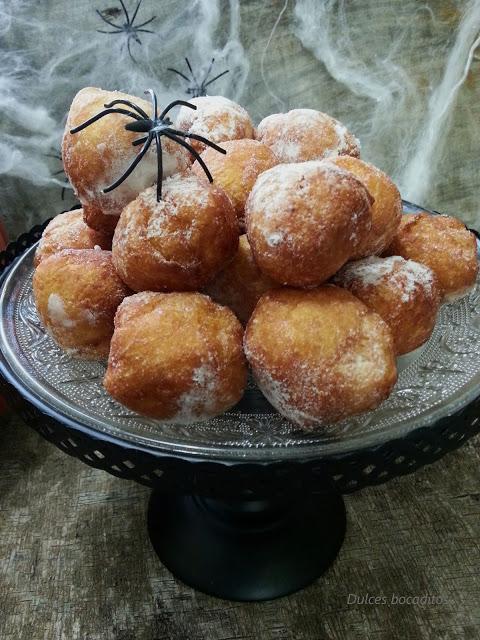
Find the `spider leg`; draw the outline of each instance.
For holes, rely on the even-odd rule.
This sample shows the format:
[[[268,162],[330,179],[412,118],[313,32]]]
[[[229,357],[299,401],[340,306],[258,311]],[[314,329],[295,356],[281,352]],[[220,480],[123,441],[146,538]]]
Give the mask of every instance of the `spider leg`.
[[[53,175],[58,175],[62,173],[64,173],[64,169],[60,169],[60,170],[54,172]]]
[[[129,56],[134,63],[137,64],[137,62],[132,53],[130,45],[131,37],[129,36],[127,40],[127,48]]]
[[[115,28],[116,29],[122,30],[122,27],[113,23],[103,16],[101,12],[98,10],[96,10],[96,12],[103,21],[110,26]]]
[[[124,109],[108,109],[101,112],[77,126],[70,130],[70,134],[74,134],[82,130],[105,116],[113,113],[117,113],[129,116],[136,120],[140,120],[142,119],[138,114],[128,111]]]
[[[136,42],[140,45],[142,45],[142,43],[140,39],[136,33],[136,31],[134,36],[133,33],[131,37],[136,41],[134,42]]]
[[[175,73],[180,76],[185,80],[188,82],[190,82],[190,78],[189,78],[181,72],[173,68],[167,68],[167,70],[168,70]]]
[[[213,182],[213,178],[207,166],[203,160],[198,152],[190,145],[180,138],[178,138],[174,135],[163,131],[161,135],[164,135],[178,144],[186,148],[196,159],[199,163],[203,169],[208,178],[211,183]]]
[[[195,134],[191,134],[181,131],[170,128],[168,128],[166,132],[185,138],[189,138],[197,140],[211,147],[217,151],[221,153],[226,154],[226,150],[222,148],[206,138],[202,136]]]
[[[123,30],[115,31],[109,31],[101,30],[97,29],[96,31],[101,33],[108,34],[122,34],[123,32]]]
[[[133,14],[132,18],[130,22],[130,23],[132,26],[134,22],[139,9],[141,4],[142,0],[138,0],[138,2],[135,10]]]
[[[151,34],[155,33],[155,32],[151,30],[143,29],[135,27],[135,31],[138,32],[147,33],[151,33]]]
[[[149,94],[151,98],[153,110],[153,117],[156,121],[158,118],[158,110],[157,97],[154,91],[150,88],[151,89],[147,89],[144,93]],[[163,119],[163,113],[159,118]]]
[[[139,24],[140,25],[135,25],[136,30],[137,29],[141,27],[143,27],[150,23],[154,20],[155,20],[157,16],[153,16],[153,17],[143,23]]]
[[[160,115],[159,119],[163,120],[165,116],[168,112],[169,111],[176,106],[182,105],[192,109],[195,110],[197,109],[196,105],[192,105],[192,104],[186,101],[180,100],[175,100],[166,107]]]
[[[148,138],[148,136],[145,137],[140,139],[138,139],[132,142],[132,146],[137,146],[144,143]]]
[[[103,189],[103,193],[108,193],[116,188],[125,181],[134,170],[148,150],[151,144],[153,137],[149,135],[145,144],[126,170],[116,181],[109,186]]]
[[[187,57],[185,57],[185,60],[188,67],[192,75],[192,77],[196,85],[197,84],[198,86],[198,82],[196,78],[190,63]]]
[[[207,83],[203,85],[204,87],[205,88],[217,80],[221,77],[229,73],[229,71],[228,69],[223,72],[219,74],[207,82]]]
[[[157,202],[160,202],[162,193],[163,171],[163,155],[160,135],[156,131],[155,136],[157,159]]]
[[[130,25],[131,23],[128,12],[124,3],[123,0],[119,0],[122,7],[128,24]]]
[[[62,159],[61,155],[57,154],[50,153],[52,154],[45,154],[45,158],[46,157],[54,158],[58,160],[62,160]]]
[[[134,103],[127,100],[121,99],[116,99],[109,103],[104,104],[104,108],[110,108],[118,104],[122,104],[128,106],[138,112],[138,113],[142,118],[149,119],[148,114],[144,110]]]
[[[207,71],[202,82],[202,86],[203,86],[207,79],[212,69],[213,65],[215,61],[215,58],[212,58],[211,62]]]

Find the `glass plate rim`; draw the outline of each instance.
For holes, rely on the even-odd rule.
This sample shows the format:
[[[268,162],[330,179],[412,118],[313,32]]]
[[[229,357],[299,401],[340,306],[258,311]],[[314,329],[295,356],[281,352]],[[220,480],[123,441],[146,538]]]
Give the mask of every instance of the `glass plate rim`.
[[[23,395],[30,395],[29,401],[33,402],[40,410],[45,410],[58,420],[68,421],[72,427],[88,431],[95,437],[112,439],[122,441],[128,446],[138,446],[160,454],[200,457],[206,459],[221,459],[235,461],[282,461],[308,459],[324,459],[385,444],[389,441],[409,435],[421,428],[430,427],[439,420],[455,413],[467,406],[480,395],[480,372],[473,378],[476,383],[466,392],[456,391],[446,409],[443,405],[429,409],[424,419],[420,414],[401,424],[368,433],[360,433],[336,440],[313,443],[297,444],[291,447],[285,446],[236,447],[217,444],[210,446],[206,443],[199,444],[175,443],[135,434],[110,425],[103,424],[103,429],[84,423],[70,414],[65,415],[54,405],[48,402],[42,393],[37,393],[41,385],[31,376],[32,386],[27,385],[20,375],[4,346],[8,344],[3,321],[0,325],[0,349],[5,362],[1,368],[7,368],[9,380]],[[7,293],[17,271],[34,251],[36,242],[17,258],[2,279],[0,297],[0,311],[3,317],[8,302]]]

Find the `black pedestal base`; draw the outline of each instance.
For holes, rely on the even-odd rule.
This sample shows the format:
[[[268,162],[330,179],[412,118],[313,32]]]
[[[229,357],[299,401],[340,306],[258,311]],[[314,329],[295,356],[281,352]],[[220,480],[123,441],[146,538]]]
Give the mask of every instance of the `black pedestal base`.
[[[162,563],[179,579],[198,590],[225,599],[241,601],[255,601],[273,599],[296,591],[315,581],[333,562],[343,542],[346,527],[345,508],[340,494],[328,492],[321,495],[296,496],[284,502],[260,501],[224,501],[207,499],[196,496],[181,496],[153,492],[149,503],[148,528],[151,542]]]

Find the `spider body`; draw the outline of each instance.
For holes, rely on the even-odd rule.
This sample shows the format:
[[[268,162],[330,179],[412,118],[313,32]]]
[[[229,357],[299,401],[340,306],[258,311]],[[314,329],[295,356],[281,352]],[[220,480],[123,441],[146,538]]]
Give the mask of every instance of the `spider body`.
[[[230,72],[226,70],[209,80],[208,79],[213,67],[215,60],[213,57],[208,69],[203,79],[199,82],[196,77],[188,58],[185,58],[186,63],[190,73],[190,77],[179,71],[173,68],[168,68],[168,70],[182,77],[188,84],[185,92],[192,97],[206,96],[207,91],[207,87],[221,77]]]
[[[77,133],[105,116],[116,113],[131,117],[133,121],[125,125],[126,130],[139,133],[146,133],[147,135],[133,141],[132,146],[142,145],[141,149],[122,175],[113,183],[104,189],[103,193],[108,193],[122,184],[135,169],[150,148],[151,144],[155,141],[157,157],[157,201],[161,201],[163,168],[161,136],[165,136],[188,150],[198,161],[210,182],[214,181],[205,163],[198,153],[184,138],[190,138],[198,140],[220,152],[226,154],[225,150],[202,136],[191,134],[172,128],[172,121],[167,117],[167,113],[176,106],[181,105],[196,110],[196,106],[182,100],[176,100],[171,103],[159,114],[156,94],[150,88],[145,93],[150,95],[152,103],[152,116],[150,117],[144,110],[134,103],[123,99],[118,99],[104,105],[105,109],[86,121],[71,130],[71,134]],[[123,105],[130,108],[124,110]]]
[[[109,9],[103,12],[96,10],[96,12],[103,22],[109,25],[113,30],[109,31],[98,29],[98,32],[106,34],[125,34],[127,41],[127,50],[132,61],[136,63],[136,61],[131,52],[131,41],[132,39],[141,46],[142,43],[137,33],[154,33],[153,31],[143,28],[154,20],[155,20],[156,16],[154,16],[148,20],[140,24],[135,24],[135,20],[140,7],[142,0],[139,0],[132,16],[130,16],[125,5],[123,0],[119,0],[125,17],[125,22],[122,24],[116,24],[104,16],[108,10],[110,16],[115,9]],[[119,15],[120,11],[118,8],[118,13],[115,15]]]

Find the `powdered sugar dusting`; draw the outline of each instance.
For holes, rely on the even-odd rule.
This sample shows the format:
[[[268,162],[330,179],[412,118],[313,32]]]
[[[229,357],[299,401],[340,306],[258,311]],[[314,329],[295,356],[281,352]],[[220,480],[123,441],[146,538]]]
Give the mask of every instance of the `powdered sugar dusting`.
[[[358,238],[357,225],[359,218],[359,214],[358,212],[354,212],[351,217],[352,227],[350,238],[351,241],[356,244],[358,242]]]
[[[312,109],[295,109],[285,113],[271,114],[261,121],[257,129],[257,138],[268,145],[282,162],[299,162],[309,160],[319,160],[344,154],[358,155],[360,146],[358,141],[343,124],[326,114]]]
[[[433,296],[434,276],[433,271],[426,266],[411,260],[406,260],[398,255],[384,258],[374,256],[349,263],[339,271],[334,280],[339,284],[348,288],[354,281],[365,287],[376,286],[387,280],[391,286],[396,287],[401,291],[401,298],[403,302],[408,302],[420,287],[428,295]]]
[[[289,420],[298,425],[307,428],[313,425],[320,425],[321,421],[318,417],[311,415],[297,407],[292,401],[290,393],[286,384],[280,380],[274,379],[266,369],[256,372],[255,378],[258,385],[262,392],[273,407]]]
[[[124,126],[129,119],[121,115],[113,115],[98,121],[85,130],[73,135],[69,133],[70,129],[102,110],[104,104],[115,99],[125,99],[133,101],[149,113],[152,106],[145,100],[116,91],[106,91],[90,87],[81,90],[73,100],[67,119],[62,150],[66,172],[80,200],[85,206],[95,204],[100,207],[103,214],[108,215],[119,216],[123,207],[137,196],[141,191],[155,182],[157,173],[157,163],[155,145],[147,152],[140,163],[126,180],[114,190],[105,194],[103,190],[121,176],[140,151],[141,147],[132,147],[132,142],[137,134],[126,132]],[[189,164],[189,156],[187,151],[170,140],[165,140],[162,145],[163,151],[163,174],[166,176],[186,169]],[[97,169],[94,181],[87,169],[90,162],[94,162]],[[77,144],[81,136],[83,145]],[[101,142],[96,141],[101,134]]]
[[[250,195],[255,202],[255,206],[264,209],[266,217],[271,217],[284,204],[288,194],[299,187],[299,183],[305,178],[319,171],[334,189],[344,179],[350,180],[350,174],[344,170],[331,163],[316,161],[308,161],[288,164],[280,164],[262,173],[257,180]],[[304,193],[306,201],[309,193]]]
[[[267,244],[272,247],[276,246],[281,243],[284,239],[285,235],[283,232],[277,232],[279,231],[275,232],[272,232],[267,238]]]
[[[360,141],[352,134],[348,130],[341,122],[335,121],[334,129],[338,139],[338,143],[336,148],[332,149],[328,155],[331,156],[347,154],[351,150],[352,146],[354,147],[356,146],[360,151]]]
[[[156,187],[150,188],[141,193],[140,198],[143,203],[151,209],[151,213],[146,230],[146,237],[150,239],[164,237],[172,234],[167,223],[173,217],[179,215],[180,210],[187,206],[199,209],[207,207],[209,198],[209,186],[193,174],[187,176],[181,175],[176,175],[166,179],[162,187],[162,200],[157,203]],[[193,216],[190,227],[178,229],[175,233],[181,235],[186,242],[191,239],[196,220]]]
[[[55,293],[51,293],[48,299],[47,308],[48,316],[52,324],[61,326],[65,328],[73,328],[76,324],[76,322],[70,319],[65,311],[64,302],[61,296]]]
[[[361,398],[363,389],[367,395],[370,406],[375,406],[385,398],[396,377],[391,348],[391,336],[385,324],[375,314],[367,313],[362,316],[356,331],[349,333],[353,343],[348,349],[345,344],[349,336],[336,325],[331,327],[332,334],[337,334],[333,339],[337,341],[337,351],[332,361],[320,351],[312,358],[303,359],[295,354],[296,337],[294,332],[290,334],[285,322],[278,331],[281,336],[277,343],[278,349],[292,355],[288,366],[283,356],[277,359],[274,353],[264,353],[256,347],[255,338],[245,341],[245,354],[252,365],[256,382],[267,399],[280,413],[303,429],[308,430],[337,421],[350,413],[353,415],[361,410],[363,400],[350,406],[348,389],[358,388]],[[345,406],[337,399],[343,397],[347,400]],[[254,334],[255,316],[250,327]],[[322,337],[319,333],[318,338],[321,344]]]
[[[218,376],[214,368],[208,364],[203,364],[192,371],[192,384],[191,389],[180,396],[177,401],[178,411],[172,419],[172,422],[183,423],[189,423],[209,418],[214,413],[218,400],[218,395],[219,383]]]
[[[169,203],[169,210],[174,214],[179,205],[184,206],[186,204],[197,207],[203,207],[207,205],[209,197],[209,186],[194,174],[191,173],[187,175],[177,174],[164,180],[162,186],[162,200],[157,203],[156,187],[148,188],[140,194],[141,200],[154,211],[162,211],[165,203]]]
[[[283,161],[288,162],[294,162],[298,161],[300,154],[300,144],[292,140],[287,140],[283,141],[279,140],[275,145],[272,145],[274,153],[280,155]]]
[[[256,231],[262,234],[267,245],[273,248],[285,242],[290,242],[291,238],[283,227],[283,213],[292,194],[300,193],[304,204],[305,212],[317,210],[319,206],[318,198],[311,186],[309,178],[316,173],[320,173],[334,196],[335,192],[344,188],[346,182],[351,185],[352,178],[350,173],[331,163],[323,161],[309,161],[300,163],[280,164],[262,173],[257,180],[250,194],[247,209],[257,212],[261,212],[261,224],[257,224]],[[361,214],[357,213],[352,218],[352,241],[356,236],[356,226]]]
[[[222,96],[203,96],[189,100],[197,106],[196,112],[184,106],[180,108],[176,121],[176,127],[194,134],[203,136],[215,142],[220,142],[235,139],[252,137],[253,131],[253,125],[247,112],[244,108],[232,101]]]

